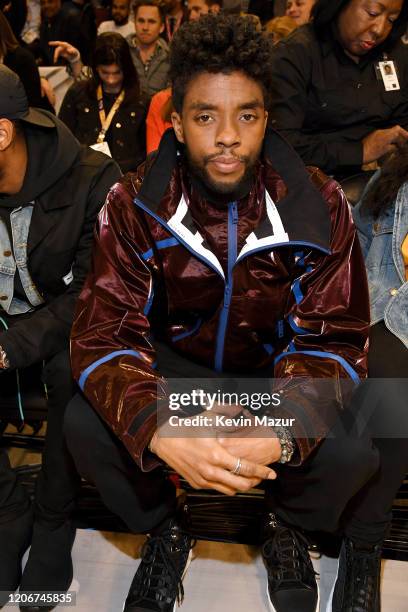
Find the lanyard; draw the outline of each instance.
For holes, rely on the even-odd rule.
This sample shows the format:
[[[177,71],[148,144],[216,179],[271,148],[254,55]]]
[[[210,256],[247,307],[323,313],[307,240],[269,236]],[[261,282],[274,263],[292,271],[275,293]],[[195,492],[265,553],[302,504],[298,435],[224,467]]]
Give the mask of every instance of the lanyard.
[[[97,143],[100,143],[104,142],[105,136],[110,126],[114,116],[117,111],[122,103],[125,96],[125,92],[123,88],[120,93],[116,99],[107,117],[106,116],[103,104],[103,96],[102,87],[100,84],[97,89],[97,97],[99,113],[100,121],[102,126],[97,139]]]
[[[166,18],[166,29],[168,40],[171,41],[175,33],[176,33],[180,26],[182,19],[183,15],[181,14],[176,18],[170,18],[168,15]],[[172,19],[173,27],[173,29],[171,29],[170,24],[170,19]]]

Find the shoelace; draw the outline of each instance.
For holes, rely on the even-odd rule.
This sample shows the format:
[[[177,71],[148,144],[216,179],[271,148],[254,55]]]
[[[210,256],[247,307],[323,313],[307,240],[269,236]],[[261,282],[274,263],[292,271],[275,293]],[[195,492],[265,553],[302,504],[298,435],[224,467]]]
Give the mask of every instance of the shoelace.
[[[346,588],[345,605],[345,609],[355,610],[357,606],[359,611],[370,612],[372,608],[373,600],[375,596],[378,566],[380,559],[380,552],[377,548],[371,552],[354,550],[352,554],[347,555],[348,572],[351,578],[348,584],[349,588]]]
[[[264,544],[263,549],[264,558],[272,562],[268,565],[270,570],[276,579],[282,582],[304,581],[308,577],[312,578],[316,575],[311,562],[308,551],[309,542],[304,535],[285,527],[277,527],[277,533]]]
[[[182,573],[178,570],[173,561],[170,548],[172,544],[176,544],[172,540],[172,533],[171,530],[167,533],[161,534],[157,536],[150,537],[145,543],[142,550],[142,574],[140,582],[140,588],[137,599],[151,602],[157,605],[170,603],[175,597],[179,606],[183,602],[184,596],[184,590],[182,582]],[[190,536],[182,532],[178,535],[180,542],[180,550],[179,554],[183,557],[194,546],[195,541],[188,545],[188,551],[183,551],[187,541],[190,542]],[[150,569],[153,562],[156,570],[154,574],[151,573]]]

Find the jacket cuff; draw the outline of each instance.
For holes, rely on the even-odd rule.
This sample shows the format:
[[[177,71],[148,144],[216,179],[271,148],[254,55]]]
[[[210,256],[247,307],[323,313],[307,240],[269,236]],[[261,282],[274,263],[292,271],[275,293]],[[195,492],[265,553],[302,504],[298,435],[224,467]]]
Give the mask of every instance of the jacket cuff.
[[[16,356],[13,350],[12,343],[8,341],[7,336],[7,332],[5,332],[0,334],[0,345],[6,353],[10,366],[6,371],[10,371],[16,368]]]
[[[311,437],[310,432],[308,433],[306,424],[302,424],[302,416],[296,408],[290,401],[286,401],[283,405],[279,407],[279,417],[283,419],[293,419],[294,423],[289,430],[289,432],[292,436],[296,449],[291,460],[284,465],[288,466],[297,467],[303,464],[311,453],[321,442],[322,437]]]
[[[157,406],[155,402],[144,408],[143,413],[137,416],[129,427],[127,432],[123,435],[122,440],[132,457],[143,472],[148,472],[158,467],[163,465],[163,462],[154,454],[149,451],[148,446],[157,428]],[[149,415],[141,424],[141,419],[144,414]]]

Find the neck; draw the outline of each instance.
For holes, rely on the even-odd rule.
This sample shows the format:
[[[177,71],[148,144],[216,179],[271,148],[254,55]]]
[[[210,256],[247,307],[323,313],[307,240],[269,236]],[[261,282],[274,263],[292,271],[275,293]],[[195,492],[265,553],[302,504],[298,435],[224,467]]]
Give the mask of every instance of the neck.
[[[121,92],[122,88],[122,84],[121,84],[114,86],[104,85],[102,86],[105,93],[110,93],[117,94]]]
[[[19,193],[23,185],[27,169],[28,159],[26,142],[24,137],[18,137],[15,142],[10,146],[8,150],[3,153],[4,161],[0,167],[0,193],[11,195]]]
[[[360,61],[360,57],[352,54],[350,52],[343,48],[344,53],[353,61],[358,64]]]
[[[148,55],[152,55],[155,50],[158,43],[157,40],[152,43],[148,44],[145,44],[141,43],[137,38],[137,45],[139,49],[143,54]]]

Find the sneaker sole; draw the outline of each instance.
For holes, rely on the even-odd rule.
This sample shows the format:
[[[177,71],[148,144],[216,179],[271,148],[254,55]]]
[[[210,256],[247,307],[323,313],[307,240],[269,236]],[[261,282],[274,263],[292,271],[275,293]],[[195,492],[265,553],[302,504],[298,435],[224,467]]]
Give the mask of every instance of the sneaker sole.
[[[190,550],[186,564],[182,575],[182,579],[183,581],[186,574],[191,562],[193,557],[193,552],[191,548]],[[173,612],[176,612],[177,607],[178,607],[177,603],[177,599],[176,601],[173,608]]]
[[[186,562],[186,563],[185,567],[183,571],[182,577],[181,579],[183,580],[186,574],[193,557],[193,552],[191,548]],[[173,608],[173,612],[176,612],[177,606],[177,599],[176,601]],[[124,612],[126,603],[125,601],[122,608],[122,612]]]
[[[269,594],[268,583],[267,586],[267,599],[269,604],[270,612],[279,612],[274,606],[270,598]],[[320,590],[319,585],[320,584],[316,583],[317,587],[317,591],[318,597],[317,604],[314,612],[319,612],[320,604]]]
[[[334,582],[331,589],[328,601],[326,607],[326,612],[332,612],[332,605],[334,592],[336,583],[338,578],[339,568],[339,561],[338,559],[336,576]]]

